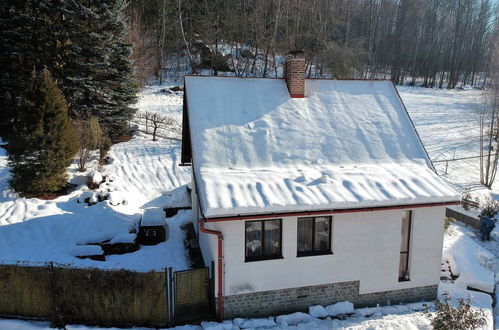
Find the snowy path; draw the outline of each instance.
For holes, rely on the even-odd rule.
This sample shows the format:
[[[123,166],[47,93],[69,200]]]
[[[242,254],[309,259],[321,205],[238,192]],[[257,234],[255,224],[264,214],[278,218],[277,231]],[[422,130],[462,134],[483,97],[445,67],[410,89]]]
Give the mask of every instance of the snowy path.
[[[493,267],[495,274],[495,285],[496,305],[494,308],[494,317],[495,329],[499,329],[499,226],[496,226],[491,235],[491,241],[480,241],[479,232],[471,228],[462,226],[466,234],[471,237],[474,241],[494,255],[494,258],[492,267]]]

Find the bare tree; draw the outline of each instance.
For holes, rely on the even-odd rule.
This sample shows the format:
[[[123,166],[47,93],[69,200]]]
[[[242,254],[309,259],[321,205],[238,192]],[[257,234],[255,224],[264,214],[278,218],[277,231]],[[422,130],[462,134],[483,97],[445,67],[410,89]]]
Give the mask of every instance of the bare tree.
[[[144,84],[159,70],[161,63],[158,63],[157,58],[159,58],[154,50],[155,48],[154,36],[153,32],[143,21],[143,15],[140,8],[131,8],[128,13],[129,19],[126,40],[134,45],[133,49],[132,58],[135,68],[135,77],[138,83]]]
[[[149,134],[148,130],[149,126],[149,122],[150,122],[152,117],[154,114],[153,112],[145,111],[146,112],[141,112],[136,115],[136,117],[145,121],[145,133],[148,134]]]
[[[180,127],[179,122],[174,117],[161,115],[156,113],[154,113],[151,117],[150,119],[152,123],[153,132],[152,133],[153,137],[153,141],[156,141],[156,137],[158,129],[161,128],[174,133],[178,132],[178,127]]]
[[[228,63],[228,68],[238,76],[275,76],[279,75],[280,56],[291,50],[302,49],[306,54],[309,77],[380,78],[390,78],[397,84],[408,83],[428,87],[452,88],[465,85],[480,86],[487,80],[488,50],[497,21],[499,7],[494,0],[266,0],[200,0],[196,1],[174,0],[131,0],[131,6],[140,8],[147,31],[153,31],[158,49],[158,61],[167,65],[185,63],[184,72],[197,72],[200,53],[197,45],[202,45],[210,50],[207,58],[211,57],[211,65],[206,65],[216,76],[219,72],[218,62]],[[335,54],[327,54],[333,44]],[[231,49],[230,57],[226,57],[227,49]]]
[[[480,115],[480,175],[481,183],[490,189],[496,177],[499,158],[499,64],[494,60],[492,60],[490,69],[491,79],[491,85],[489,90],[485,93]],[[495,60],[499,54],[499,31],[497,31],[491,49],[491,58]]]
[[[172,134],[176,139],[181,133],[181,125],[179,121],[175,118],[171,116],[162,115],[157,113],[149,112],[142,112],[137,114],[137,118],[142,120],[146,127],[145,132],[147,134],[152,134],[153,141],[156,141],[160,131],[166,132]],[[152,129],[151,133],[149,133],[149,127],[153,128]]]

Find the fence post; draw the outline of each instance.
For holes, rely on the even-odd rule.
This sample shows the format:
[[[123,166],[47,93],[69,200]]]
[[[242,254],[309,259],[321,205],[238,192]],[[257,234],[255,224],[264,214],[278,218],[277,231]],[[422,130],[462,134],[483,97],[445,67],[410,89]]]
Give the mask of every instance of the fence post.
[[[165,277],[164,284],[166,296],[165,295],[167,309],[166,311],[168,318],[168,325],[171,326],[170,306],[169,295],[170,297],[169,286],[169,278],[168,267],[164,268],[164,275]]]
[[[174,321],[175,314],[174,311],[174,285],[173,280],[174,282],[173,276],[173,272],[171,267],[168,267],[168,274],[169,294],[168,298],[169,300],[168,306],[169,308],[169,318],[170,326],[173,326],[175,322]]]

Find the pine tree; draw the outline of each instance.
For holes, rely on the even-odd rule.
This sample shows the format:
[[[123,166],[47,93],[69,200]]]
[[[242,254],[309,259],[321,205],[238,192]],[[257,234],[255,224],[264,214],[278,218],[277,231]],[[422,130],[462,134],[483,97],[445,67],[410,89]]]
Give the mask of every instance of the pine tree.
[[[9,164],[11,168],[12,178],[10,182],[12,188],[21,194],[27,196],[58,192],[67,185],[66,169],[70,164],[78,148],[78,142],[68,113],[66,101],[47,68],[40,71],[33,71],[28,88],[21,102],[18,115],[15,122],[9,148]]]
[[[78,1],[68,0],[68,16],[67,29],[72,41],[71,50],[74,56],[69,57],[65,72],[64,83],[67,87],[63,90],[70,105],[71,113],[83,113],[87,116],[94,116],[98,118],[101,125],[108,133],[112,140],[116,142],[124,135],[128,135],[128,122],[134,115],[135,109],[130,106],[136,100],[137,85],[133,79],[133,68],[131,60],[132,45],[125,43],[126,23],[125,9],[127,4],[126,0],[82,0]]]
[[[126,0],[0,0],[0,125],[8,128],[16,116],[18,104],[33,69],[40,70],[46,66],[56,80],[61,82],[60,86],[69,106],[69,113],[74,118],[97,117],[101,125],[115,141],[128,133],[128,122],[136,110],[130,106],[134,101],[137,89],[133,79],[133,67],[130,60],[131,52],[131,45],[124,42],[126,27]],[[0,135],[6,137],[7,130],[1,130]]]
[[[54,0],[0,0],[0,136],[7,138],[11,131],[13,121],[17,115],[17,110],[19,102],[28,83],[33,69],[40,70],[47,65],[56,79],[60,79],[67,54],[68,37],[61,25],[64,23],[63,6],[60,1]]]

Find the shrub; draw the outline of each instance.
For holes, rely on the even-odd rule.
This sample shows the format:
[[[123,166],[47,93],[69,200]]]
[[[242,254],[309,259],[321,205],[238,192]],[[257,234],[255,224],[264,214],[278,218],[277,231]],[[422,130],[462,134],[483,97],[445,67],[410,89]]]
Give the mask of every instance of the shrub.
[[[462,330],[475,329],[480,327],[486,325],[485,313],[480,309],[475,310],[471,308],[471,300],[469,295],[467,299],[460,299],[457,307],[452,307],[450,297],[448,293],[444,293],[444,297],[443,301],[437,300],[435,304],[436,313],[433,315],[427,311],[427,315],[431,318],[431,326],[436,330]]]
[[[480,206],[481,216],[487,216],[494,219],[495,215],[499,212],[499,202],[495,200],[493,200],[489,198]]]
[[[461,201],[461,205],[465,210],[469,210],[473,208],[477,208],[477,202],[473,200],[471,193],[467,190],[462,194]]]
[[[92,150],[96,150],[101,144],[104,138],[104,135],[101,129],[98,121],[96,117],[90,117],[90,119],[79,119],[75,121],[76,130],[78,135],[80,147],[78,153],[78,168],[81,173],[86,170],[87,163],[91,160],[91,154]]]
[[[105,134],[104,133],[100,142],[99,149],[99,165],[103,165],[104,164],[104,160],[112,145],[112,142],[109,137]]]
[[[452,218],[448,217],[445,218],[444,226],[445,230],[447,230],[451,224],[452,223],[456,221]]]

